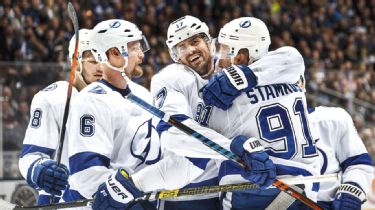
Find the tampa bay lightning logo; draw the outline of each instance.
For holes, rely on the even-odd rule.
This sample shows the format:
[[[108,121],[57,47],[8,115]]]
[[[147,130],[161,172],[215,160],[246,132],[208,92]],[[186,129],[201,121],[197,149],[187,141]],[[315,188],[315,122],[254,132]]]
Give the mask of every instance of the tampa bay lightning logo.
[[[42,91],[51,91],[56,89],[57,88],[57,84],[55,83],[52,84],[43,89]]]
[[[106,94],[107,92],[100,86],[98,85],[94,87],[87,92],[89,92],[97,94]]]
[[[247,28],[251,26],[251,22],[248,20],[244,20],[246,21],[241,21],[239,24],[240,27],[243,28]]]
[[[110,27],[112,28],[116,28],[120,27],[121,23],[119,21],[115,21],[115,22],[110,23]]]
[[[158,134],[155,128],[152,124],[152,120],[150,119],[139,126],[131,142],[131,155],[139,160],[137,167],[143,164],[149,165],[156,163],[160,159],[161,153],[159,138]]]

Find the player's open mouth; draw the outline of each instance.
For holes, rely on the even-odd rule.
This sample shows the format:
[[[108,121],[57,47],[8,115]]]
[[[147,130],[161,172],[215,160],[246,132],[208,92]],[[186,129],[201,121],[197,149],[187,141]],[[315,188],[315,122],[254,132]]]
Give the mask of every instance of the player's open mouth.
[[[191,64],[195,66],[198,65],[201,60],[200,57],[201,59],[201,55],[199,54],[195,54],[191,56],[190,55],[189,61]]]

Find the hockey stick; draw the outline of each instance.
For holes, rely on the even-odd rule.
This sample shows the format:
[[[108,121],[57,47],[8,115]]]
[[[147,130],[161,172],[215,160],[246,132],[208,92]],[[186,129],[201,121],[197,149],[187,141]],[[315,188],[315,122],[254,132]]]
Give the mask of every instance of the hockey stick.
[[[56,157],[57,166],[58,165],[60,165],[61,161],[62,152],[64,141],[66,129],[66,125],[68,117],[72,92],[73,84],[75,77],[78,50],[79,42],[79,28],[77,16],[74,8],[71,2],[68,2],[68,11],[69,17],[70,17],[73,24],[75,40],[75,47],[72,60],[73,60],[71,69],[70,73],[69,82],[66,101],[63,115],[63,119],[62,124],[60,136],[59,143],[55,157]],[[54,199],[54,195],[51,195],[51,203],[53,203]]]
[[[73,86],[73,82],[75,78],[76,67],[79,41],[79,29],[77,16],[74,8],[71,2],[68,2],[68,14],[72,21],[74,29],[75,43],[75,47],[72,60],[73,60],[71,69],[70,73],[69,82],[66,101],[65,106],[61,131],[60,136],[58,149],[56,155],[56,160],[59,165],[61,161],[62,150],[65,136],[66,126],[69,111],[71,98],[72,90]]]
[[[10,203],[4,200],[0,199],[0,209],[3,210],[20,210],[24,209],[33,210],[53,210],[57,209],[70,208],[87,206],[87,204],[92,200],[86,199],[88,200],[79,200],[72,202],[67,202],[61,203],[51,204],[36,206],[32,206],[28,207],[24,206],[20,206],[15,204]]]
[[[140,98],[136,96],[131,93],[128,94],[123,97],[138,105],[152,114],[173,126],[187,134],[194,137],[210,148],[229,159],[239,163],[242,167],[247,168],[246,164],[240,159],[240,157],[216,143],[194,130],[175,119],[161,110],[149,104]],[[311,208],[315,210],[321,210],[322,208],[315,202],[298,192],[279,180],[275,179],[272,185],[283,191],[293,197],[297,199]]]
[[[290,196],[283,191],[281,191],[267,207],[265,210],[285,210],[289,208],[296,200],[296,198]],[[299,193],[303,193],[303,186],[304,188],[303,184],[301,189],[298,185],[293,185],[289,187],[291,187],[295,190],[299,192]]]
[[[248,182],[244,182],[246,183],[228,184],[224,185],[208,186],[195,187],[178,189],[174,190],[165,190],[146,193],[141,197],[135,199],[135,201],[144,200],[152,201],[160,199],[164,199],[173,198],[184,196],[198,195],[212,193],[225,192],[238,190],[253,189],[259,189],[259,186],[255,184]],[[13,210],[26,209],[33,210],[42,209],[44,210],[60,208],[69,208],[87,206],[92,199],[79,200],[71,202],[58,203],[54,204],[47,205],[35,206],[26,207],[13,204],[1,199],[0,200],[0,209],[5,210]],[[319,182],[335,180],[337,179],[337,174],[331,174],[327,175],[312,176],[300,177],[289,177],[280,180],[289,184],[295,183],[312,182]]]

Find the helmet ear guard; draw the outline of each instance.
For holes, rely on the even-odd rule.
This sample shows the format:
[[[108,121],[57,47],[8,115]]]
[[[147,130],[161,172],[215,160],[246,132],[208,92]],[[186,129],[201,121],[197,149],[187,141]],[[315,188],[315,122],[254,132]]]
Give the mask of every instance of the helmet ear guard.
[[[209,42],[211,41],[211,37],[209,33],[209,29],[207,25],[203,22],[199,20],[199,19],[189,15],[180,18],[174,21],[169,25],[167,34],[167,38],[166,43],[168,47],[170,55],[174,62],[178,62],[179,58],[179,56],[176,49],[177,44],[181,42],[199,34],[202,34],[205,41]]]
[[[219,33],[218,40],[220,44],[224,44],[230,47],[229,55],[235,57],[240,49],[247,49],[249,53],[249,63],[253,62],[259,59],[268,53],[268,49],[271,42],[270,35],[267,27],[263,21],[259,19],[252,17],[244,17],[235,19],[224,25],[221,29]]]

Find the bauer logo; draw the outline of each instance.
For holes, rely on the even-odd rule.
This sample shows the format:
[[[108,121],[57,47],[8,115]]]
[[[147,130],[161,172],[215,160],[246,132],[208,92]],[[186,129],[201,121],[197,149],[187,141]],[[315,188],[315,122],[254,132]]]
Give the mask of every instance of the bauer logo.
[[[241,28],[247,28],[251,26],[251,22],[248,20],[244,21],[241,21],[239,25],[240,25]]]
[[[110,25],[111,28],[116,28],[120,27],[121,23],[118,21],[114,21],[116,22],[112,22]]]

